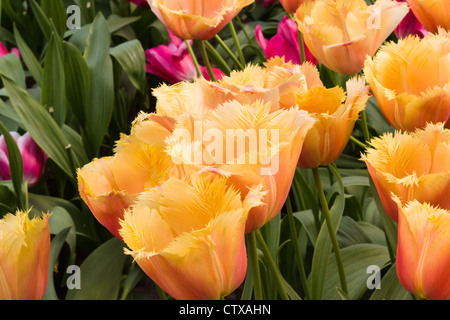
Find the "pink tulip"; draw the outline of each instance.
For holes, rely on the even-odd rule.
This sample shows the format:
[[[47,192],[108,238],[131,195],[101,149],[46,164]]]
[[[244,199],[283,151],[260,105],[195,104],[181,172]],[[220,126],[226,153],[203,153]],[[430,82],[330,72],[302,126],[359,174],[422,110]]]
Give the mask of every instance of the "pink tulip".
[[[286,15],[279,24],[277,34],[268,40],[263,35],[260,24],[256,26],[255,34],[256,38],[262,49],[267,59],[277,56],[283,57],[284,55],[286,63],[290,61],[295,64],[301,64],[301,57],[298,33],[297,24]],[[306,60],[314,64],[318,64],[315,58],[304,44]]]
[[[416,35],[422,38],[426,35],[427,35],[428,32],[417,19],[412,10],[410,10],[408,14],[405,17],[400,23],[394,31],[395,35],[399,38],[404,38],[410,35]],[[405,0],[398,0],[398,2],[405,2]]]
[[[7,49],[3,44],[3,43],[0,42],[0,57],[4,56],[10,53],[15,53],[18,57],[20,60],[20,54],[18,49],[16,48],[12,48],[10,52]]]
[[[172,83],[176,83],[182,81],[192,81],[199,76],[198,75],[194,63],[185,43],[183,40],[177,37],[168,29],[168,32],[171,40],[168,45],[160,45],[154,48],[146,50],[147,62],[147,72],[158,76]],[[214,68],[212,69],[217,80],[221,79],[225,75],[220,69]],[[205,66],[201,66],[201,70],[204,77],[208,80],[210,80]]]
[[[23,163],[23,180],[31,187],[37,183],[42,176],[48,156],[44,152],[35,142],[28,132],[21,136],[16,132],[10,132],[11,135],[16,142],[22,157]],[[0,180],[9,180],[11,179],[7,149],[3,134],[0,138]]]

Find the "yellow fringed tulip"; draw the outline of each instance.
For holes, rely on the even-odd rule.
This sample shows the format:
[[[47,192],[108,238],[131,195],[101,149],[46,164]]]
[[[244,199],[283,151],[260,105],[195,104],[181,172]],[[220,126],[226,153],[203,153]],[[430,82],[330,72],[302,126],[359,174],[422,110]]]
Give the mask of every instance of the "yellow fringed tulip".
[[[305,92],[300,91],[297,95],[296,102],[300,109],[307,111],[315,117],[317,121],[307,135],[304,142],[302,151],[298,162],[298,166],[304,169],[309,169],[327,165],[333,162],[340,156],[348,142],[356,121],[359,117],[359,112],[365,108],[368,97],[368,91],[365,85],[364,77],[354,77],[347,82],[347,96],[340,86],[329,89],[319,85],[310,88]]]
[[[42,300],[46,292],[49,270],[50,246],[50,231],[48,221],[50,215],[44,214],[42,218],[36,218],[30,219],[27,212],[21,211],[17,211],[15,215],[11,214],[7,214],[4,218],[0,220],[0,300]]]
[[[398,240],[396,260],[396,264],[398,277],[403,287],[410,292],[422,298],[432,300],[450,300],[450,211],[414,200],[404,205],[399,204],[398,235]]]
[[[396,128],[401,130],[412,131],[418,128],[424,128],[427,123],[447,122],[450,115],[450,39],[449,34],[442,31],[438,34],[430,34],[423,39],[411,36],[400,40],[396,43],[391,42],[383,46],[373,59],[367,58],[364,70],[365,76],[375,96],[381,111],[387,120]]]
[[[368,6],[364,0],[317,0],[301,5],[295,14],[295,18],[302,33],[307,47],[317,60],[332,70],[347,75],[355,75],[363,69],[365,60],[367,55],[372,56],[407,14],[409,10],[408,4],[389,0],[379,0],[373,5]]]
[[[121,226],[120,233],[128,247],[125,252],[131,255],[143,270],[152,280],[172,297],[179,300],[208,300],[219,299],[228,295],[238,288],[245,278],[247,263],[244,232],[248,212],[250,208],[261,205],[260,196],[256,193],[250,193],[243,202],[239,193],[236,189],[227,186],[227,179],[213,173],[194,173],[183,179],[171,178],[162,184],[141,194],[136,203],[126,211]]]
[[[411,133],[405,132],[388,133],[379,138],[375,138],[370,142],[373,148],[369,148],[362,158],[367,165],[371,177],[379,195],[384,208],[389,217],[394,221],[398,222],[398,210],[397,205],[392,199],[393,194],[404,204],[415,199],[421,202],[426,202],[439,207],[450,210],[450,162],[446,160],[450,158],[450,130],[444,128],[443,124],[430,124],[423,130],[417,130]]]
[[[225,26],[246,6],[254,2],[254,0],[216,0],[212,1],[202,0],[185,0],[181,1],[177,0],[147,0],[152,10],[159,19],[163,23],[178,37],[185,40],[191,39],[204,40],[208,40],[213,37]]]
[[[450,30],[450,2],[447,0],[407,0],[414,14],[427,31],[432,32],[437,32],[439,27],[445,28],[446,30]]]
[[[119,225],[119,219],[123,217],[123,211],[130,206],[138,194],[148,187],[153,187],[168,178],[169,172],[173,166],[170,158],[164,151],[164,139],[170,135],[174,124],[171,119],[154,115],[142,114],[134,121],[130,136],[123,135],[117,144],[114,156],[105,157],[96,159],[77,171],[79,192],[81,197],[88,206],[98,221],[103,225],[114,235],[120,239],[118,231]]]

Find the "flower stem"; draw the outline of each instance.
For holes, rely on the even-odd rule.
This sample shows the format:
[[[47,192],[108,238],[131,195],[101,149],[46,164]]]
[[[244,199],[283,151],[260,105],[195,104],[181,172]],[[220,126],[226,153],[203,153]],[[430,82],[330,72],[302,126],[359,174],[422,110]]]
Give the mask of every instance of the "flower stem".
[[[341,286],[344,293],[348,294],[348,289],[344,270],[342,258],[336,235],[336,232],[333,225],[327,201],[324,192],[318,168],[312,168],[313,173],[316,187],[318,193],[319,199],[327,226],[329,234],[332,244],[335,255]]]
[[[160,300],[168,300],[166,293],[155,283],[156,291],[157,289],[158,296]]]
[[[240,70],[244,70],[244,67],[232,52],[230,49],[221,38],[217,35],[215,35],[215,38],[216,40],[222,47]]]
[[[209,76],[211,80],[211,81],[215,82],[216,80],[216,79],[211,66],[210,61],[207,54],[205,43],[206,40],[200,40],[199,43],[200,48],[203,60],[204,63]]]
[[[354,143],[358,145],[364,149],[366,149],[369,147],[366,144],[360,141],[354,137],[352,136],[350,136],[350,140],[354,142]]]
[[[200,77],[202,76],[202,72],[199,64],[192,47],[189,42],[188,40],[185,40],[186,45],[189,53],[190,53],[192,59],[198,75],[198,77]]]
[[[216,64],[220,65],[222,70],[226,75],[230,75],[230,74],[232,70],[231,69],[226,62],[209,41],[205,41],[206,49],[207,49],[211,55],[211,57],[215,59]]]
[[[239,58],[240,61],[242,65],[245,65],[245,58],[241,47],[239,41],[234,25],[232,21],[230,21],[228,25],[231,32],[231,34],[236,46]]]
[[[371,136],[368,127],[367,117],[365,111],[366,110],[362,110],[360,114],[361,114],[361,116],[363,131],[364,137],[366,142],[368,142],[371,140]]]
[[[259,229],[255,231],[257,240],[260,247],[265,257],[268,264],[268,267],[272,272],[274,274],[277,287],[282,299],[285,300],[289,300],[289,298],[284,288],[281,274],[276,265],[273,259],[269,249],[266,244],[264,238],[261,233]]]
[[[246,235],[247,238],[249,262],[249,266],[252,272],[253,280],[254,292],[254,296],[255,300],[262,300],[263,296],[262,295],[262,287],[258,259],[257,255],[256,236],[254,231]]]
[[[297,259],[302,286],[306,299],[310,300],[309,290],[308,288],[306,275],[302,258],[300,247],[298,241],[298,237],[296,229],[295,222],[292,210],[291,201],[288,195],[285,206],[286,205],[289,224],[290,225],[291,237],[294,247],[295,254]]]
[[[303,39],[303,35],[299,29],[297,25],[297,29],[299,44],[300,52],[301,64],[302,64],[306,61],[305,48]],[[294,16],[290,13],[288,15],[290,19],[294,21],[297,24],[297,23],[295,20]]]

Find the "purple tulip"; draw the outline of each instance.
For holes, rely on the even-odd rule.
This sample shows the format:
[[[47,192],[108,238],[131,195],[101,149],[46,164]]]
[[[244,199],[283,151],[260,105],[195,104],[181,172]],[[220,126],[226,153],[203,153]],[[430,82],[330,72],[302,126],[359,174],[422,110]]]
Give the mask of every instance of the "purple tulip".
[[[259,0],[260,3],[261,1],[262,6],[265,6],[266,7],[271,5],[276,1],[278,0]]]
[[[147,1],[148,0],[127,0],[128,2],[132,2],[138,6],[143,8],[147,8],[149,9],[150,7]]]
[[[416,35],[422,38],[427,35],[428,32],[417,19],[412,10],[410,10],[407,15],[403,19],[394,31],[394,32],[398,39],[404,38],[410,35]],[[404,0],[401,0],[397,2],[404,2]]]
[[[267,59],[277,56],[284,56],[286,62],[290,61],[295,64],[301,64],[301,57],[298,34],[297,24],[286,15],[279,23],[276,35],[269,40],[264,37],[260,24],[256,26],[255,33],[256,38],[262,49]],[[318,64],[316,59],[307,48],[306,44],[304,44],[306,60],[314,64]]]
[[[10,132],[11,135],[16,142],[22,157],[23,163],[23,180],[31,187],[37,183],[43,174],[46,162],[48,157],[41,148],[37,145],[28,132],[21,136],[16,132]],[[7,148],[3,134],[0,137],[0,180],[11,180]]]
[[[182,81],[192,81],[199,76],[198,75],[194,63],[185,43],[183,40],[177,37],[168,29],[167,30],[171,40],[168,45],[160,45],[154,48],[146,50],[147,64],[147,72],[158,76],[172,83],[176,83]],[[217,80],[221,79],[225,75],[220,69],[214,68],[212,69]],[[210,80],[205,66],[201,66],[201,70],[204,77],[208,80]]]

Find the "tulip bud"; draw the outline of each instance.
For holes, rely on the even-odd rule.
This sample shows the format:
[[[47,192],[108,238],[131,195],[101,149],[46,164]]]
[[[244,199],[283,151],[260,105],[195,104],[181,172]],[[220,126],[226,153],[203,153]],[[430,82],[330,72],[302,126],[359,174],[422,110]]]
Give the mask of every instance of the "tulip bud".
[[[42,300],[46,292],[49,270],[50,248],[50,231],[48,221],[50,215],[44,214],[42,218],[29,219],[27,212],[19,211],[14,215],[9,213],[0,220],[0,300]]]

